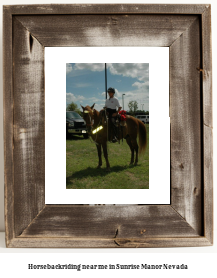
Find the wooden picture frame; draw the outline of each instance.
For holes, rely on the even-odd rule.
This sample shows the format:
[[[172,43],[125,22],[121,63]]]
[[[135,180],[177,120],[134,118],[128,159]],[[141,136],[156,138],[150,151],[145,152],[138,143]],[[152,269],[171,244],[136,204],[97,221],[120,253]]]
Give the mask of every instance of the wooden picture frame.
[[[34,5],[4,6],[4,131],[5,175],[5,203],[6,247],[53,247],[57,248],[88,247],[158,247],[207,246],[213,244],[213,196],[212,101],[211,29],[211,5],[165,5],[133,4],[54,5]],[[150,46],[169,47],[170,55],[170,108],[171,130],[171,205],[127,205],[123,206],[107,205],[45,205],[44,197],[45,185],[45,129],[44,50],[45,46],[99,46]]]

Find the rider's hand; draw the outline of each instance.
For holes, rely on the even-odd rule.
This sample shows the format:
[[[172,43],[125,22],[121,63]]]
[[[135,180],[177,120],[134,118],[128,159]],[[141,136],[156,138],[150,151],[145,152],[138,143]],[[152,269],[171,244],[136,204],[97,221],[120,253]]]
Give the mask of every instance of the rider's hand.
[[[113,117],[117,116],[117,113],[113,113],[112,116]]]

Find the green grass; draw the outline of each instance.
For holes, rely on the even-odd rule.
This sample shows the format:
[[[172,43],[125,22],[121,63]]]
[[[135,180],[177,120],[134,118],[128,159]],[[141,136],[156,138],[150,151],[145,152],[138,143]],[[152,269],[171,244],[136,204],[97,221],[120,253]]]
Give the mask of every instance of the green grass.
[[[129,165],[131,154],[130,150],[125,140],[121,141],[120,144],[116,143],[108,143],[108,155],[111,168],[111,172],[106,172],[106,164],[102,151],[102,160],[103,164],[101,169],[97,169],[98,161],[97,149],[94,143],[91,143],[89,139],[84,139],[80,136],[74,136],[67,140],[66,141],[66,188],[69,189],[149,189],[149,144],[148,144],[144,155],[139,157],[139,161],[137,166]],[[146,125],[147,131],[149,130],[148,125]]]

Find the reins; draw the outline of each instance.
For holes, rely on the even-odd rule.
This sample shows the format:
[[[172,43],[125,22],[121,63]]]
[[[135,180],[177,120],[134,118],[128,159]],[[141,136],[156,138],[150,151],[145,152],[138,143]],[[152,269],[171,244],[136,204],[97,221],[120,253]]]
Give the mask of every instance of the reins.
[[[96,132],[95,137],[95,141],[92,137],[90,133],[89,136],[88,136],[90,140],[91,143],[95,143],[96,145],[100,144],[96,142],[97,138],[97,134],[98,135]],[[108,139],[108,119],[106,114],[106,110],[104,110],[105,115],[105,119],[107,127],[107,132],[106,139],[107,137],[106,142],[110,141]],[[88,123],[90,124],[86,123],[86,126],[90,126],[92,127],[94,123],[92,121],[95,119],[92,119],[90,114],[88,113],[90,123]],[[100,119],[98,125],[97,123],[96,130],[99,126],[101,122],[102,124],[102,119]]]
[[[96,135],[94,136],[96,136],[94,141],[91,136],[92,135],[88,136],[90,140],[91,143],[95,143],[97,145],[99,144],[96,142],[97,136],[97,132]],[[90,121],[90,124],[88,124],[86,123],[87,126],[93,126],[92,119],[90,115],[89,114],[88,112],[89,117]],[[99,124],[99,122],[97,126],[98,128]]]

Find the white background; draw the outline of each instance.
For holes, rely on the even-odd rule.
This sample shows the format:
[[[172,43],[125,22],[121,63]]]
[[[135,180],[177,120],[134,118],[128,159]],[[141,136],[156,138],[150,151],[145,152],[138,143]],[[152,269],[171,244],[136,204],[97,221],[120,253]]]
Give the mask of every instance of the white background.
[[[88,260],[91,262],[112,263],[113,259],[117,264],[119,259],[127,257],[126,264],[130,258],[132,263],[143,263],[148,261],[153,264],[157,263],[160,258],[169,263],[173,263],[176,258],[178,263],[188,263],[190,268],[187,272],[180,272],[174,271],[168,272],[146,272],[143,274],[132,271],[131,275],[136,275],[144,277],[188,277],[216,277],[216,267],[217,245],[215,242],[213,247],[185,248],[127,249],[49,249],[5,249],[4,234],[0,232],[0,259],[1,273],[3,277],[11,277],[21,273],[22,277],[30,277],[30,273],[26,269],[27,263],[37,263],[39,260],[43,263],[54,263],[55,259],[53,257],[60,259],[60,263],[70,260],[70,263],[76,260],[81,261],[84,263]],[[151,0],[145,1],[137,0],[136,3],[183,4],[212,4],[212,31],[213,35],[212,39],[213,73],[213,99],[214,147],[214,197],[216,202],[216,189],[217,184],[215,171],[216,151],[215,143],[216,139],[217,102],[216,95],[217,78],[216,80],[217,52],[217,40],[216,36],[217,32],[217,2],[214,0],[175,1],[165,0]],[[0,134],[2,134],[0,144],[0,198],[0,230],[4,232],[4,178],[3,155],[3,113],[0,113]],[[51,2],[43,0],[39,1],[17,0],[0,0],[1,5],[24,4],[43,4]],[[70,0],[64,0],[64,3],[105,3],[104,1],[88,0],[78,0],[74,1]],[[42,271],[41,272],[31,273],[31,277],[47,277],[47,273]],[[0,111],[3,111],[3,90],[1,85],[0,90]],[[217,218],[217,211],[215,206],[215,217],[214,228],[215,240],[216,243]],[[64,272],[54,272],[51,277],[57,277]],[[133,1],[123,0],[118,0],[118,3],[132,3]],[[0,68],[0,85],[2,82],[2,62]],[[74,276],[78,275],[82,277],[83,275],[87,276],[87,272],[78,274],[73,272]],[[112,275],[120,277],[120,272],[116,272]],[[1,58],[2,56],[2,41],[0,46]],[[114,1],[106,0],[107,3],[117,3]],[[61,3],[57,0],[52,0],[53,3]],[[73,277],[71,271],[67,277]],[[2,14],[0,14],[0,22],[2,22]],[[2,35],[2,27],[0,31]],[[49,255],[46,253],[54,253]],[[88,275],[92,275],[89,271]],[[102,277],[102,272],[99,276]]]
[[[156,48],[142,47],[89,47],[85,48],[55,47],[46,47],[45,50],[45,160],[45,203],[48,204],[170,204],[170,129],[169,106],[169,47],[160,47]],[[149,109],[150,113],[149,122],[149,189],[66,189],[66,141],[65,136],[66,132],[65,128],[66,78],[66,63],[149,63]],[[97,150],[96,149],[94,155],[97,167],[98,159]],[[105,161],[103,156],[103,166],[101,171],[105,171]],[[54,118],[54,110],[58,116]],[[55,155],[53,151],[55,148]]]

